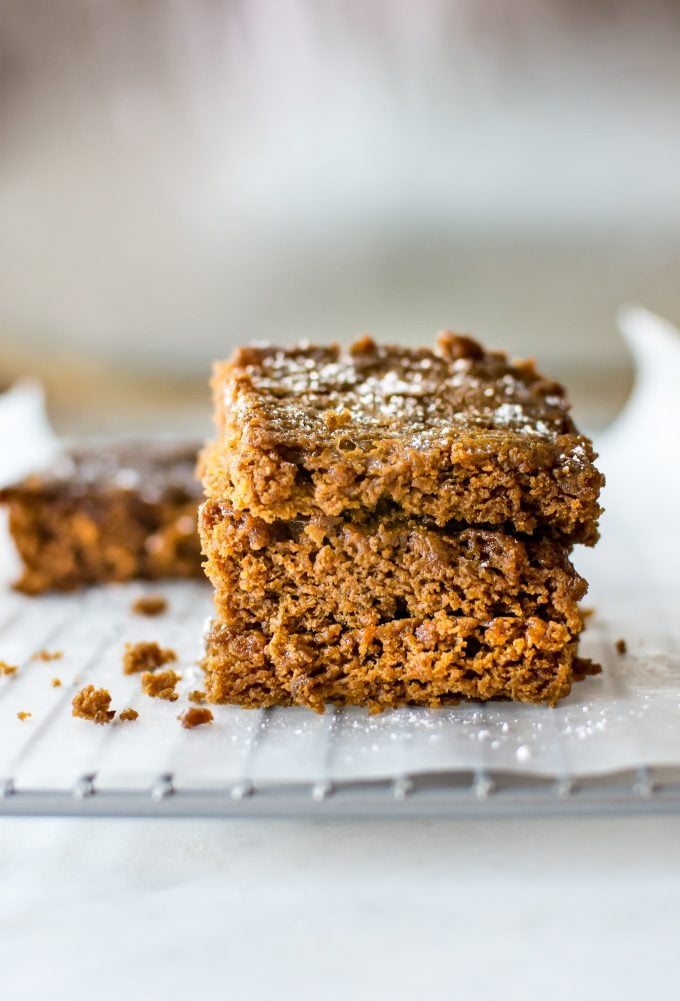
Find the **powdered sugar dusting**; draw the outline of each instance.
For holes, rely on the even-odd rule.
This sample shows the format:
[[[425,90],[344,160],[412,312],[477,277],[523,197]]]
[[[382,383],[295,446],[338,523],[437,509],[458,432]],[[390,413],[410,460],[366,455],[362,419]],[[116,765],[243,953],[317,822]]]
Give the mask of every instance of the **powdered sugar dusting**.
[[[337,349],[310,348],[306,354],[299,349],[271,351],[245,368],[249,383],[258,394],[259,406],[266,410],[271,427],[283,435],[322,433],[326,439],[352,437],[359,443],[376,435],[399,438],[417,449],[444,446],[463,431],[505,430],[546,439],[574,431],[562,396],[552,393],[549,404],[539,376],[515,367],[501,354],[451,358],[435,350],[374,347],[366,352],[341,354]],[[347,416],[336,428],[324,419],[329,410]],[[237,410],[248,407],[249,394],[231,402]]]

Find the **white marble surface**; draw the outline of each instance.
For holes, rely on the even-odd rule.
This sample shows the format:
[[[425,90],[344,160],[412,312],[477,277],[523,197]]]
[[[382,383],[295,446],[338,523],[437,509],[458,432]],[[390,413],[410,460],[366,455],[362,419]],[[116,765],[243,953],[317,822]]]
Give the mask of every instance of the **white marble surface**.
[[[101,821],[4,820],[0,826],[0,951],[3,997],[13,1001],[147,999],[345,1001],[349,999],[470,999],[508,1001],[585,999],[677,999],[677,945],[680,940],[680,818],[649,817],[475,822]]]

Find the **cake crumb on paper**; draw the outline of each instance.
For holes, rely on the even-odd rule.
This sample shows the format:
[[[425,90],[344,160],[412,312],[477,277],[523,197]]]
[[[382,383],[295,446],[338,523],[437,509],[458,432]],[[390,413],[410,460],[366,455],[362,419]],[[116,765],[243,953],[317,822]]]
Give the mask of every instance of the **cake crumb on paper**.
[[[107,689],[97,689],[91,684],[86,686],[77,693],[72,700],[72,715],[98,724],[106,724],[111,722],[115,716],[115,710],[110,710],[111,696]]]
[[[152,672],[162,667],[166,664],[177,660],[177,655],[174,650],[161,648],[157,642],[142,642],[126,644],[123,658],[123,673],[127,675],[145,672]]]
[[[573,664],[573,676],[575,682],[583,681],[588,677],[592,677],[602,673],[602,666],[598,663],[589,658],[576,657]]]
[[[60,678],[56,677],[55,677],[51,679],[51,684],[53,688],[61,687],[62,686],[62,682]]]
[[[627,652],[627,644],[624,638],[620,638],[616,640],[615,645],[616,652],[620,655],[625,655]]]
[[[129,707],[119,713],[119,720],[124,721],[134,721],[138,719],[139,713],[133,708]]]
[[[180,675],[171,669],[157,672],[145,671],[142,674],[141,683],[142,691],[149,696],[169,701],[176,701],[179,697],[175,690],[177,683],[181,680]]]
[[[16,674],[18,670],[18,666],[12,665],[0,660],[0,675],[6,676],[10,676]]]
[[[190,707],[177,717],[183,728],[190,729],[203,725],[212,723],[214,718],[212,712],[206,708]]]
[[[25,711],[20,711],[16,713],[19,720],[24,721],[32,717],[32,713]]]
[[[167,599],[161,595],[150,595],[137,598],[131,606],[131,611],[135,614],[151,617],[159,616],[167,610],[168,606]]]
[[[62,650],[50,651],[43,649],[34,653],[31,658],[32,661],[40,660],[41,661],[48,662],[62,659],[64,655]]]
[[[206,701],[207,696],[206,692],[199,690],[191,690],[188,695],[188,700],[193,703],[202,704]]]

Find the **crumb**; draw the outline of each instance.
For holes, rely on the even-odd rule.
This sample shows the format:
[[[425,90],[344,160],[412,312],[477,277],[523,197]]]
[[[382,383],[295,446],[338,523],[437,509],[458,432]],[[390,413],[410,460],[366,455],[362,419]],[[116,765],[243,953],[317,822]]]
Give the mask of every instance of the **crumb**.
[[[581,607],[580,611],[583,619],[584,620],[590,619],[595,613],[595,607]]]
[[[625,655],[627,651],[627,645],[625,639],[621,638],[616,640],[615,645],[616,652],[620,655]]]
[[[180,680],[180,676],[172,668],[165,671],[154,673],[151,671],[143,671],[141,681],[142,691],[149,696],[175,702],[179,696],[175,691],[175,687]]]
[[[601,665],[593,661],[589,658],[576,657],[573,663],[573,677],[576,682],[581,681],[588,677],[594,676],[602,673],[602,669]]]
[[[139,713],[135,709],[131,708],[127,708],[119,714],[119,720],[124,721],[133,721],[138,719]]]
[[[13,675],[17,672],[18,669],[17,666],[11,665],[3,661],[0,661],[0,675],[8,676]]]
[[[201,725],[212,723],[214,718],[212,712],[206,708],[200,708],[190,707],[178,716],[177,718],[181,723],[184,728],[191,729]]]
[[[17,714],[18,719],[22,721],[24,721],[32,717],[32,712],[20,711]]]
[[[63,651],[58,650],[56,651],[49,651],[43,649],[33,654],[30,660],[40,660],[46,662],[63,659]]]
[[[62,686],[62,682],[60,678],[55,677],[51,679],[51,683],[52,687],[56,688]]]
[[[207,697],[206,692],[199,690],[192,690],[188,695],[188,700],[191,702],[201,704],[205,702]]]
[[[109,691],[105,689],[96,689],[90,683],[75,695],[72,701],[72,715],[99,724],[105,724],[111,722],[115,715],[115,711],[109,709],[111,698]]]
[[[151,672],[163,666],[167,663],[177,661],[177,656],[174,650],[161,648],[157,642],[141,642],[134,644],[126,644],[123,660],[123,673],[127,675],[142,672]]]
[[[168,604],[166,599],[161,595],[140,596],[132,605],[130,610],[135,614],[153,617],[163,614],[167,610]]]

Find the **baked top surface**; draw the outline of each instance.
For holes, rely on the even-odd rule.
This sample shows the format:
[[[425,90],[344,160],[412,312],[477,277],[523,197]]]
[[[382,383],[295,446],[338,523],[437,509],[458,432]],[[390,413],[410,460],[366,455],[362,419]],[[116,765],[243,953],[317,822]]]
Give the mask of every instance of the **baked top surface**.
[[[230,361],[216,365],[213,381],[217,438],[202,453],[200,468],[206,495],[270,520],[322,513],[333,516],[349,511],[375,510],[387,502],[412,515],[431,517],[441,526],[453,520],[476,525],[510,526],[515,532],[532,533],[543,528],[567,544],[596,542],[602,476],[595,467],[592,443],[574,427],[562,386],[541,376],[531,362],[511,362],[500,352],[487,352],[469,338],[444,333],[434,349],[381,346],[365,337],[344,353],[337,347],[241,348]]]
[[[177,494],[198,500],[203,492],[195,474],[196,457],[201,444],[198,440],[181,442],[146,439],[123,439],[121,440],[80,443],[64,450],[54,460],[50,466],[31,475],[0,492],[0,497],[6,498],[19,495],[64,495],[76,498],[93,493],[120,491],[134,493],[150,503],[167,499]]]
[[[417,449],[445,444],[460,433],[491,436],[519,435],[529,449],[534,438],[553,443],[561,436],[576,434],[562,386],[540,376],[530,362],[511,363],[503,353],[484,351],[475,341],[452,334],[442,334],[435,349],[380,346],[367,337],[357,342],[345,353],[338,347],[244,348],[229,362],[217,367],[216,384],[223,387],[225,405],[233,414],[232,419],[248,426],[256,422],[278,441],[313,446],[316,440],[336,439],[343,450],[349,450],[346,440],[349,436],[359,446],[378,437],[397,438],[405,445]]]

